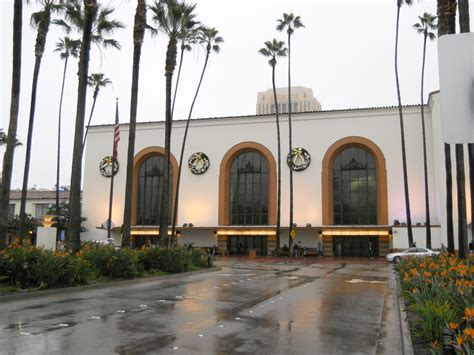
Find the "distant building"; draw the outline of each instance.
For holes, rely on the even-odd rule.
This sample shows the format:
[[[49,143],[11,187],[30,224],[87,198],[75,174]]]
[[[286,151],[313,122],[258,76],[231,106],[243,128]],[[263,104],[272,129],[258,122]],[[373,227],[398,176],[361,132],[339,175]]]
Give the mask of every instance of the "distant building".
[[[299,86],[296,86],[291,88],[292,106],[292,112],[306,112],[321,111],[321,105],[317,99],[314,96],[312,89]],[[267,91],[258,93],[257,95],[256,114],[271,114],[275,113],[274,98],[273,89],[268,89]],[[279,113],[288,113],[288,87],[276,88],[279,111]]]
[[[51,207],[55,205],[56,191],[55,189],[38,189],[34,188],[29,190],[28,189],[25,210],[26,214],[31,214],[35,219],[40,220],[47,212]],[[9,218],[10,220],[20,213],[21,197],[21,189],[19,189],[10,191]],[[59,203],[69,201],[70,191],[63,189],[59,194]]]

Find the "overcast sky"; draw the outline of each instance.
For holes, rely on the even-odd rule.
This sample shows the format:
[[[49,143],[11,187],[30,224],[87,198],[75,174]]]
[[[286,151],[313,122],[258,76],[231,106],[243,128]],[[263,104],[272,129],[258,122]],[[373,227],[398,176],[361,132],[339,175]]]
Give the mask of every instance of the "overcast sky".
[[[369,0],[363,1],[345,0],[243,0],[237,1],[197,0],[198,19],[208,26],[215,27],[224,39],[220,53],[212,56],[192,117],[207,117],[255,114],[257,92],[271,88],[271,68],[258,52],[266,40],[276,39],[286,40],[286,34],[275,31],[276,21],[285,11],[300,15],[305,27],[296,31],[292,39],[292,85],[312,88],[324,110],[397,105],[394,71],[394,49],[396,10],[396,0]],[[41,68],[38,89],[32,158],[29,181],[29,187],[53,188],[55,183],[56,137],[58,107],[63,63],[53,51],[56,41],[65,35],[58,29],[51,26]],[[92,49],[90,73],[103,72],[114,84],[100,91],[92,124],[112,123],[114,119],[115,97],[119,98],[120,122],[128,123],[133,48],[132,35],[136,0],[101,1],[101,3],[116,7],[114,17],[125,23],[126,29],[117,31],[114,37],[121,42],[122,51],[108,50],[101,55],[96,46]],[[420,80],[422,45],[422,37],[411,27],[425,11],[436,15],[436,1],[424,1],[401,9],[399,57],[399,69],[403,104],[418,104],[420,100]],[[148,32],[142,51],[138,111],[138,121],[164,120],[165,88],[164,67],[167,39],[162,34],[152,38]],[[21,97],[18,134],[20,141],[26,142],[36,32],[29,24],[30,14],[39,8],[32,0],[24,9]],[[11,84],[11,61],[13,0],[0,0],[1,81],[0,112],[4,130],[8,128]],[[63,108],[62,185],[69,185],[77,89],[77,61],[71,59],[68,71]],[[181,82],[175,109],[175,119],[186,118],[204,60],[204,51],[197,48],[185,57]],[[438,89],[437,45],[435,41],[428,45],[425,84],[425,94]],[[12,188],[20,187],[22,183],[25,145],[16,149]],[[286,86],[286,59],[281,59],[277,66],[277,86]],[[87,118],[92,101],[92,90],[88,90]],[[129,138],[122,135],[122,142]]]

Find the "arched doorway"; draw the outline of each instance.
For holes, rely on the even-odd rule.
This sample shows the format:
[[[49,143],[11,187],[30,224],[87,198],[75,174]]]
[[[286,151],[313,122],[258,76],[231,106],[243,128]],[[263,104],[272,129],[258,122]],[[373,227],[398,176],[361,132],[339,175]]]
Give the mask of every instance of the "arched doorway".
[[[276,224],[276,165],[272,154],[267,148],[260,144],[253,142],[244,142],[235,146],[228,151],[221,162],[219,196],[219,226],[229,226],[218,233],[218,248],[232,255],[247,255],[251,249],[256,250],[257,254],[266,255],[276,247],[276,241],[274,233],[267,227]]]
[[[388,217],[387,185],[385,159],[381,150],[371,141],[362,137],[346,137],[333,144],[326,153],[323,160],[322,180],[323,214],[323,239],[325,254],[337,254],[341,253],[347,256],[367,256],[371,254],[384,255],[388,249],[389,237],[386,227],[383,231],[378,226],[387,226]]]
[[[132,227],[132,233],[134,237],[134,245],[139,246],[157,234],[161,212],[160,205],[162,194],[165,158],[164,149],[160,147],[148,147],[139,152],[135,157],[134,162],[132,201],[132,226],[146,227],[146,236],[139,233],[141,229]],[[176,181],[177,177],[175,173],[178,168],[177,160],[171,154],[170,181],[170,185],[168,212],[168,221],[171,222],[171,216],[176,188]]]

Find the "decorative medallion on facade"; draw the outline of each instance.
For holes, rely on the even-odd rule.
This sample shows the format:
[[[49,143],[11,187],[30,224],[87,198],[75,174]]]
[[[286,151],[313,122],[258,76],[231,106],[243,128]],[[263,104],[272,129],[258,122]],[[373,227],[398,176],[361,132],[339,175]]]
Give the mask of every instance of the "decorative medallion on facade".
[[[287,163],[290,168],[294,171],[302,171],[306,169],[310,164],[311,160],[311,156],[306,149],[300,147],[296,147],[292,149],[291,153],[288,154],[287,159]]]
[[[105,177],[110,177],[113,175],[111,174],[116,175],[119,170],[119,164],[117,160],[113,160],[113,156],[106,156],[100,161],[99,168],[101,174]],[[112,166],[112,160],[113,162],[113,169]]]
[[[193,174],[199,175],[203,174],[208,170],[210,163],[209,159],[207,155],[201,152],[196,152],[191,155],[188,161],[188,166],[190,170]]]

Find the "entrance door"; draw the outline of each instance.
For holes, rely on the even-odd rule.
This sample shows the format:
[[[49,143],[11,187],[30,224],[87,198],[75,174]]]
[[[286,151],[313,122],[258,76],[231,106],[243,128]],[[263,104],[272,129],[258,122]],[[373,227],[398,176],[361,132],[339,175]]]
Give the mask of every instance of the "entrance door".
[[[338,256],[338,245],[341,245],[342,256],[367,257],[369,256],[369,250],[371,246],[372,252],[374,256],[378,256],[378,237],[366,236],[333,236],[333,249],[334,255]]]
[[[230,255],[249,255],[249,251],[254,248],[257,252],[257,255],[267,255],[267,236],[253,236],[228,236],[227,241],[227,248]]]

